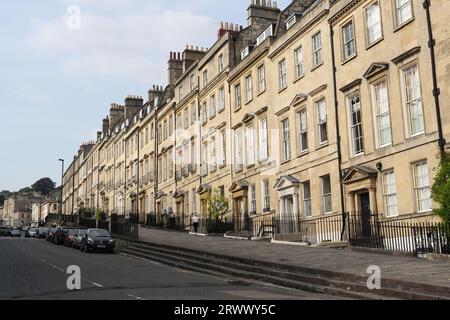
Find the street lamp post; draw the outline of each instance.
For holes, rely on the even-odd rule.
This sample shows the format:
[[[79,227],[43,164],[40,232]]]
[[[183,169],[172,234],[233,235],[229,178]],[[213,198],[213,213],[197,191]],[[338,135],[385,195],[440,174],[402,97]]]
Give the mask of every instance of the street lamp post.
[[[63,207],[63,193],[64,171],[64,159],[59,159],[59,160],[61,163],[61,194],[60,198],[61,198],[60,210],[60,214],[64,213],[63,212],[62,205]]]

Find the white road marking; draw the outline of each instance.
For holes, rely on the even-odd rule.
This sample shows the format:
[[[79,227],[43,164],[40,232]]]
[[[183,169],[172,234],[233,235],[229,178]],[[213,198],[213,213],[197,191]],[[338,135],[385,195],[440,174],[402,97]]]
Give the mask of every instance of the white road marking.
[[[91,284],[100,288],[103,288],[103,285],[93,282],[90,282]]]
[[[142,298],[131,294],[128,294],[128,296],[134,298],[138,300],[146,300]]]

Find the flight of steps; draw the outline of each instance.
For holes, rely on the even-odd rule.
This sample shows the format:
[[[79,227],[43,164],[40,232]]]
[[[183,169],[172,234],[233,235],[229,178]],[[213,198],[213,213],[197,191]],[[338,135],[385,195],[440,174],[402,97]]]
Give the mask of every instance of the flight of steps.
[[[419,300],[431,300],[450,299],[450,288],[445,289],[429,285],[401,282],[396,280],[382,279],[383,289],[371,291],[367,287],[367,277],[361,277],[349,274],[320,270],[314,270],[292,266],[280,265],[265,262],[220,255],[192,250],[145,242],[136,242],[121,250],[122,254],[146,259],[167,265],[205,274],[209,274],[222,277],[230,276],[236,279],[259,281],[285,287],[346,298],[350,298],[362,300],[377,300],[396,299]]]

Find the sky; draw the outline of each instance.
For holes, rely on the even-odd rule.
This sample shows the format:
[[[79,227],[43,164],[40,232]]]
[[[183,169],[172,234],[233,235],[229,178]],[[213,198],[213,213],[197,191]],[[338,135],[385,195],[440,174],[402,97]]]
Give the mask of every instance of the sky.
[[[51,177],[59,186],[61,179],[61,165],[58,159],[63,158],[68,166],[81,143],[94,140],[111,103],[122,103],[127,95],[138,95],[146,97],[148,89],[154,85],[166,85],[168,56],[170,51],[182,51],[187,44],[202,47],[210,47],[216,40],[219,23],[223,21],[246,25],[248,0],[167,0],[17,0],[0,3],[0,190],[16,191],[21,188],[29,186],[42,177]],[[284,8],[290,0],[278,1],[279,7]]]

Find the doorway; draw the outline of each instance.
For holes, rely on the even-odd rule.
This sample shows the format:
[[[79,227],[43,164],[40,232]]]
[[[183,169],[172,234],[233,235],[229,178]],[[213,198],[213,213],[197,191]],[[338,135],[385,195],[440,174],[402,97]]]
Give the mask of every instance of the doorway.
[[[369,237],[372,235],[371,220],[372,220],[371,213],[370,196],[368,192],[364,192],[366,193],[361,193],[359,196],[360,203],[361,209],[360,207],[361,220],[362,236],[365,237]]]

